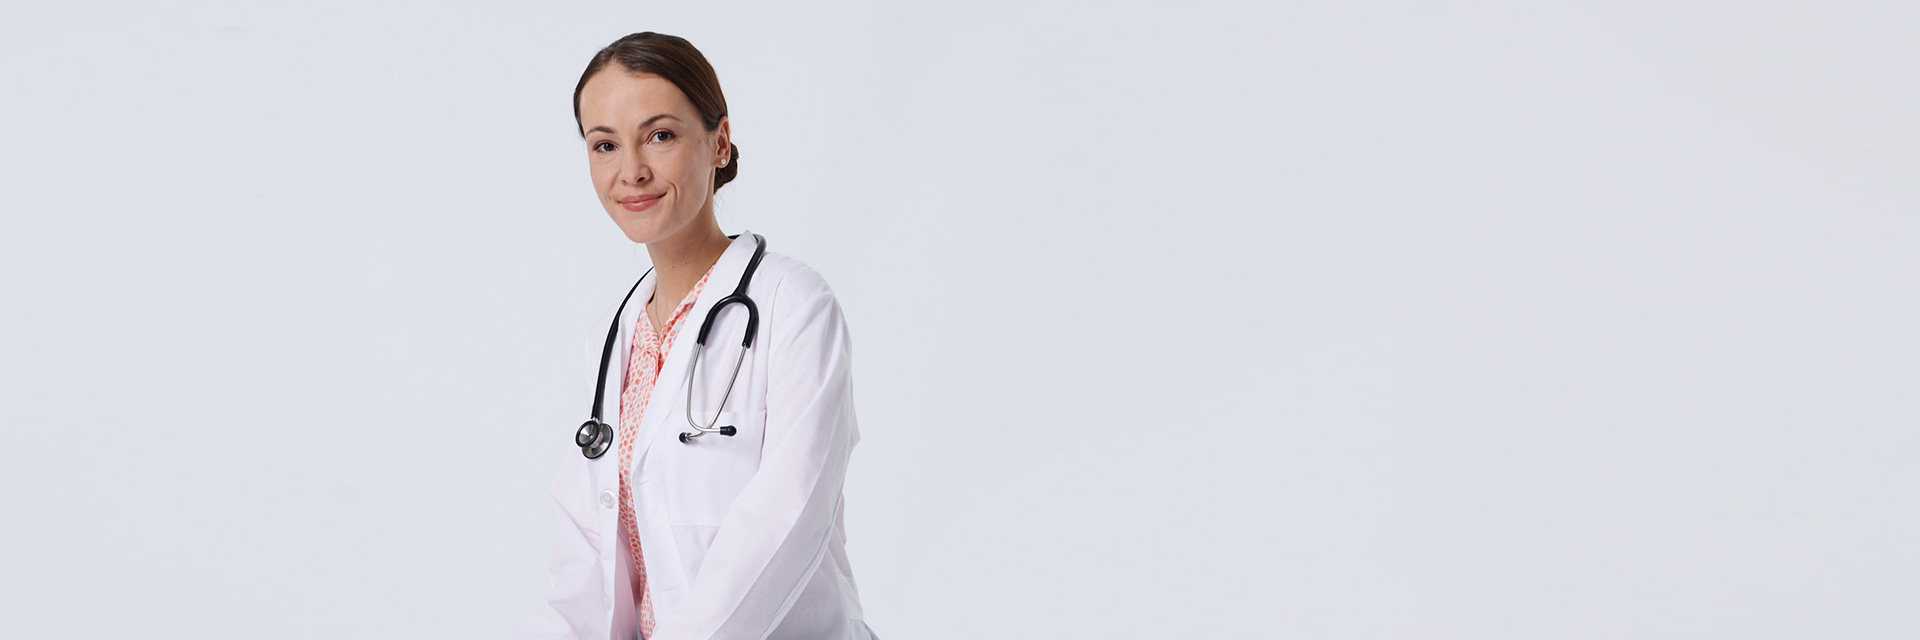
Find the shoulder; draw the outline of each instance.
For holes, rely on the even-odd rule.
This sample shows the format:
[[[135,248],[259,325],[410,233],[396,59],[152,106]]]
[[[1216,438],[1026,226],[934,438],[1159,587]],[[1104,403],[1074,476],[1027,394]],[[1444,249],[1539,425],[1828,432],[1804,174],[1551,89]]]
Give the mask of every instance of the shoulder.
[[[600,358],[610,331],[614,330],[615,316],[625,310],[628,305],[636,304],[632,299],[640,281],[636,280],[628,283],[624,283],[616,298],[609,301],[587,326],[585,334],[585,346],[589,359],[596,361]]]
[[[768,251],[763,257],[755,278],[757,285],[764,277],[767,286],[771,287],[772,304],[777,308],[782,307],[807,306],[821,298],[831,301],[834,294],[824,277],[812,267],[790,256]]]
[[[851,347],[851,331],[842,308],[826,279],[816,270],[796,259],[769,251],[765,255],[750,287],[764,317],[762,332],[766,332],[772,353],[787,357],[818,358],[831,353],[846,353]]]
[[[769,251],[764,256],[752,288],[777,342],[784,335],[821,334],[837,334],[844,337],[848,333],[847,320],[843,309],[825,278],[816,270],[797,259]]]
[[[600,313],[595,316],[592,325],[595,330],[588,332],[604,340],[607,329],[613,321],[616,314],[622,312],[628,304],[632,304],[632,298],[638,287],[639,279],[629,283],[624,283],[617,296],[607,302]]]

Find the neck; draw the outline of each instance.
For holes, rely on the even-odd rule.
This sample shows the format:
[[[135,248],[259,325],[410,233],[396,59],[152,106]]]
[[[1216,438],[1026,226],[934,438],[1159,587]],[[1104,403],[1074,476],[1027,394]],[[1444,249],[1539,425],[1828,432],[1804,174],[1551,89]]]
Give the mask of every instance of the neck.
[[[717,261],[731,243],[711,217],[702,216],[673,236],[657,240],[646,245],[652,263],[657,275],[654,302],[658,309],[669,311],[685,297],[695,284]]]

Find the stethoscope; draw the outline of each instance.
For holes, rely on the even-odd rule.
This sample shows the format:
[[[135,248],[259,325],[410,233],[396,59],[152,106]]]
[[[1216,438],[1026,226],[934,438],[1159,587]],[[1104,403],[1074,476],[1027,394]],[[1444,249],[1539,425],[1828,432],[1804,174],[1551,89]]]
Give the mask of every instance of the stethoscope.
[[[740,304],[746,308],[748,316],[741,352],[720,405],[722,411],[737,379],[747,351],[752,345],[757,329],[758,316],[756,304],[746,293],[748,285],[764,254],[766,245],[764,238],[758,234],[752,234],[756,242],[756,248],[734,291],[717,302],[706,316],[697,334],[693,362],[689,367],[685,386],[687,390],[686,404],[688,425],[695,430],[679,434],[679,441],[691,444],[692,439],[708,433],[718,433],[724,436],[735,436],[736,428],[732,425],[713,427],[719,416],[719,411],[703,426],[693,420],[693,377],[712,324],[720,311],[730,304]],[[600,418],[608,366],[625,305],[652,269],[650,268],[630,290],[616,311],[603,348],[595,394],[589,420],[581,424],[574,439],[586,458],[593,459],[602,456],[613,443],[614,429]]]

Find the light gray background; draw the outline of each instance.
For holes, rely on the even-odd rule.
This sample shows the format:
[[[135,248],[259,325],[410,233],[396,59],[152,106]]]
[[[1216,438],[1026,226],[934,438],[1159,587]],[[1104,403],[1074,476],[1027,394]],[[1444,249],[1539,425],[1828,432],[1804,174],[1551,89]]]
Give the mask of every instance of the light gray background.
[[[862,434],[846,490],[851,552],[871,625],[885,638],[1909,638],[1919,634],[1919,265],[1920,11],[1896,2],[993,3],[610,3],[541,8],[448,4],[10,3],[0,24],[0,424],[0,635],[23,638],[499,638],[543,593],[550,526],[545,491],[582,411],[581,341],[647,261],[595,204],[567,100],[586,58],[619,35],[648,29],[689,37],[717,67],[730,103],[742,173],[718,200],[725,230],[753,229],[830,279],[852,323]]]

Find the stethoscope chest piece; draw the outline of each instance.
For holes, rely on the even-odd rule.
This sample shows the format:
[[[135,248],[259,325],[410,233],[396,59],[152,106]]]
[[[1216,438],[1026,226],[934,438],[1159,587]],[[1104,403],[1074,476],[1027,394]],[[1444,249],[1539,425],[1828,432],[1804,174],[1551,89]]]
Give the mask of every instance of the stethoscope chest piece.
[[[600,457],[609,449],[613,439],[613,428],[597,418],[591,418],[582,424],[576,434],[575,442],[581,448],[585,458],[594,459]]]

